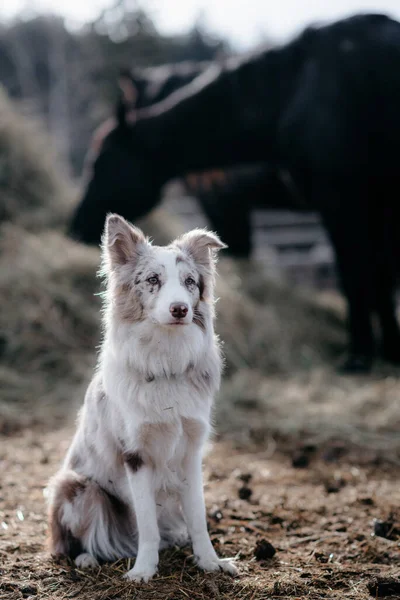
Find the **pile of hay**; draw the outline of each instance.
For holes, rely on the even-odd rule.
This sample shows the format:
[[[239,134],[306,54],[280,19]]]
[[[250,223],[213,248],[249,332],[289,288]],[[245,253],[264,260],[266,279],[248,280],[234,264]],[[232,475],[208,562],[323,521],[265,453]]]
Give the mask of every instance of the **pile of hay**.
[[[64,223],[71,206],[74,191],[55,155],[55,150],[49,138],[37,122],[22,115],[17,109],[0,86],[0,222],[10,221],[27,229],[37,231],[42,228],[56,226]]]
[[[399,398],[400,394],[399,373],[381,371],[378,376],[351,377],[340,377],[330,367],[326,366],[295,373],[290,377],[268,376],[258,370],[246,369],[237,372],[225,382],[216,408],[219,433],[232,438],[241,444],[266,442],[275,436],[283,436],[319,445],[334,440],[378,452],[382,458],[400,461],[400,429]]]
[[[14,422],[27,423],[45,417],[63,417],[77,398],[77,389],[87,378],[94,361],[94,350],[99,338],[99,313],[100,303],[94,294],[97,289],[95,274],[98,264],[98,252],[78,245],[66,239],[58,232],[48,232],[33,234],[17,226],[3,225],[0,229],[0,295],[2,299],[2,309],[0,313],[0,385],[1,389],[0,410],[0,431],[12,427]]]

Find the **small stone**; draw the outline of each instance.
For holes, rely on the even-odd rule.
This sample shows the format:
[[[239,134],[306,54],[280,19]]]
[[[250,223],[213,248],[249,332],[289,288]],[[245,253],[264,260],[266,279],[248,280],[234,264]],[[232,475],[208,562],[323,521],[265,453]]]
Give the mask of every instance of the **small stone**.
[[[338,444],[333,445],[326,450],[323,455],[323,457],[324,461],[330,463],[337,462],[341,457],[345,455],[347,450],[346,449],[344,445],[338,443]]]
[[[217,509],[210,514],[210,518],[211,518],[217,522],[219,522],[222,520],[223,516],[223,514],[221,510]]]
[[[370,594],[375,598],[383,597],[388,596],[395,597],[399,597],[400,591],[400,579],[396,578],[386,577],[373,577],[367,584],[367,588]]]
[[[359,498],[360,503],[367,506],[373,506],[374,504],[374,500],[370,497],[363,497]]]
[[[252,474],[250,473],[243,473],[238,476],[238,479],[242,481],[246,484],[248,484],[252,478]]]
[[[239,489],[238,494],[240,499],[245,500],[249,500],[252,494],[253,493],[251,489],[245,485]]]
[[[23,596],[26,597],[29,595],[30,596],[37,595],[37,589],[35,586],[31,585],[26,585],[22,587],[21,586],[20,590]]]
[[[321,552],[315,552],[314,556],[317,561],[324,564],[327,563],[328,563],[329,558],[325,553]]]
[[[340,487],[338,484],[334,483],[326,483],[325,485],[325,489],[328,494],[334,493],[338,493],[340,491]]]
[[[281,517],[277,515],[275,515],[271,517],[271,524],[277,524],[282,525],[280,524],[284,523],[284,519]]]
[[[329,494],[334,493],[338,493],[345,485],[345,484],[344,480],[340,479],[335,479],[333,480],[329,480],[324,483],[325,491]]]
[[[315,444],[309,443],[305,443],[302,448],[305,453],[312,454],[316,452],[318,448],[317,447]]]
[[[257,561],[260,561],[270,559],[276,554],[276,550],[272,544],[268,541],[264,539],[258,541],[254,550],[254,555]]]
[[[391,539],[395,537],[396,531],[393,520],[389,518],[388,520],[384,521],[376,519],[374,521],[374,532],[375,536],[381,537],[387,539]]]
[[[292,457],[292,467],[297,468],[305,468],[309,466],[310,460],[309,454],[302,451],[297,451]]]

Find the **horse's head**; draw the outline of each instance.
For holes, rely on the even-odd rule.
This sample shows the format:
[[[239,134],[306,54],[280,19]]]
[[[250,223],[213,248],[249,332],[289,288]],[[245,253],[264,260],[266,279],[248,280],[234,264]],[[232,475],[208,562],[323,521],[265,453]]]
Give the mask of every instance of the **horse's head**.
[[[158,201],[160,189],[162,182],[159,168],[154,168],[154,162],[146,149],[145,141],[139,132],[140,128],[135,122],[135,112],[133,104],[133,90],[125,83],[125,88],[121,87],[123,93],[122,100],[118,103],[117,117],[106,121],[95,133],[85,164],[84,177],[84,193],[75,211],[69,227],[69,236],[88,244],[99,244],[107,213],[116,212],[133,222],[148,212]]]

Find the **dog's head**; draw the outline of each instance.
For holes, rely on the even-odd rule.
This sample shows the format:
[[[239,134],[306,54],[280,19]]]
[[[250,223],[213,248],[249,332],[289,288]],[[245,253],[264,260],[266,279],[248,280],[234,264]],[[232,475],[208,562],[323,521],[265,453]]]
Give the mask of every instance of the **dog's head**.
[[[205,330],[207,318],[212,312],[216,251],[225,247],[216,234],[200,229],[192,230],[165,247],[153,246],[145,237],[141,230],[133,226],[120,216],[112,214],[107,217],[102,245],[103,251],[103,271],[108,280],[109,292],[109,300],[116,317],[126,322],[132,323],[147,320],[156,325],[169,328],[178,328],[193,325]]]

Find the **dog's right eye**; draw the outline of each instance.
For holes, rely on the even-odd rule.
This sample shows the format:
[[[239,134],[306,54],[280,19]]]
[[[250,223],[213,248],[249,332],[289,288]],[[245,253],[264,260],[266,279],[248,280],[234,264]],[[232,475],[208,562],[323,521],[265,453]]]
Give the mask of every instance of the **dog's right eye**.
[[[158,284],[159,280],[158,276],[152,276],[147,279],[147,282],[151,284],[151,285],[155,285]]]

